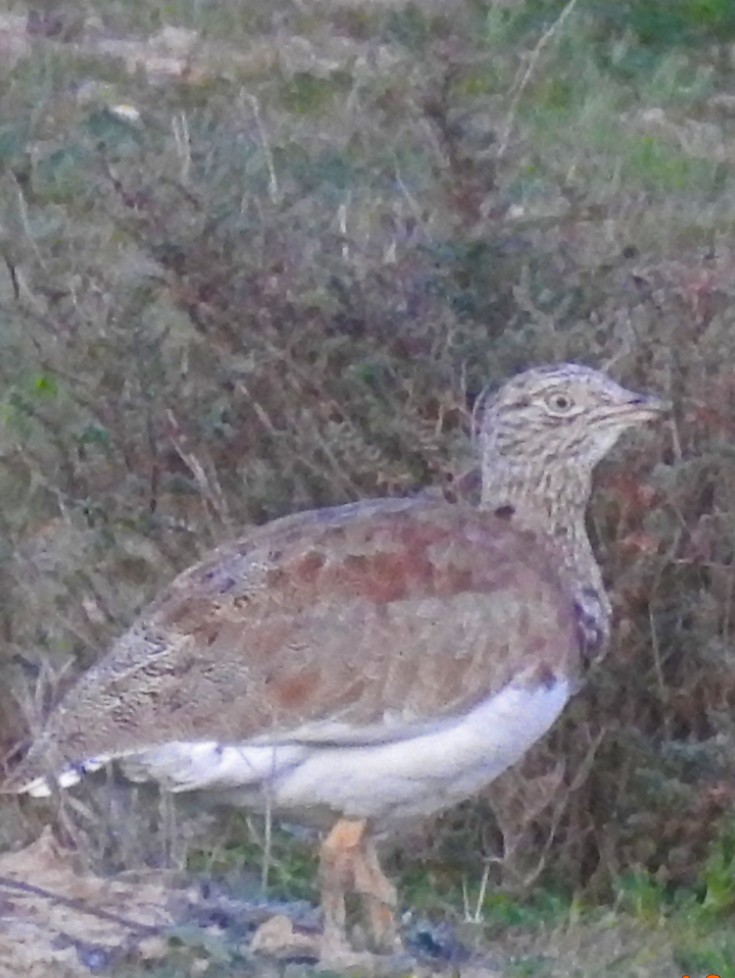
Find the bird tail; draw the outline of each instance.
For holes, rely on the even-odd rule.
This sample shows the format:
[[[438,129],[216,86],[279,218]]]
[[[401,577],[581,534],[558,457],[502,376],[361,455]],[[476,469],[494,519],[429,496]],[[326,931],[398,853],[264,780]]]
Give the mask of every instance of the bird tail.
[[[23,760],[11,770],[9,774],[0,784],[0,794],[27,794],[33,797],[48,797],[56,791],[68,788],[79,782],[84,776],[97,770],[104,766],[110,758],[104,756],[73,763],[65,762],[57,768],[49,762],[49,753],[45,744],[41,741],[35,744]]]

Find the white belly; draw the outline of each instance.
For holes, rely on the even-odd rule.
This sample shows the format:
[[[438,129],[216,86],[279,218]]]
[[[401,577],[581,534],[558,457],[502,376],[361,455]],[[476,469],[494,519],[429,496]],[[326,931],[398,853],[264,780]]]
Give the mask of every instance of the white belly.
[[[288,741],[273,743],[263,738],[239,744],[173,742],[132,757],[125,765],[135,776],[152,778],[171,791],[202,790],[223,793],[233,802],[294,814],[320,810],[350,817],[395,821],[441,810],[477,792],[514,763],[547,731],[562,710],[571,693],[571,684],[562,678],[549,686],[510,685],[463,716],[443,719],[414,733],[399,724],[387,725],[376,742],[374,726],[366,743],[360,743],[360,729],[332,726],[326,743],[326,725],[320,739],[318,725],[303,731],[304,741],[295,730]]]

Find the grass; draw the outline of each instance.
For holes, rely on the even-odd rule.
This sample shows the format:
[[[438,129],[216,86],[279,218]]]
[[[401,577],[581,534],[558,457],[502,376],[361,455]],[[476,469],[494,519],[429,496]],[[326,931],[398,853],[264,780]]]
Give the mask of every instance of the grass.
[[[725,827],[721,838],[713,847],[701,879],[691,889],[672,888],[644,871],[633,871],[618,877],[610,906],[596,905],[582,898],[542,888],[531,894],[515,895],[482,886],[482,871],[460,874],[455,863],[411,859],[397,877],[404,914],[404,927],[409,946],[450,952],[456,941],[479,961],[491,962],[507,978],[530,975],[536,978],[589,975],[663,978],[673,970],[729,978],[734,974],[735,946],[730,925],[735,892],[731,830]],[[269,891],[273,899],[315,899],[313,845],[279,832],[274,835]],[[215,853],[208,849],[193,853],[188,864],[192,873],[225,874],[234,890],[242,889],[242,873],[262,864],[263,850],[259,832],[237,820],[239,839],[250,837],[250,843],[230,843]]]

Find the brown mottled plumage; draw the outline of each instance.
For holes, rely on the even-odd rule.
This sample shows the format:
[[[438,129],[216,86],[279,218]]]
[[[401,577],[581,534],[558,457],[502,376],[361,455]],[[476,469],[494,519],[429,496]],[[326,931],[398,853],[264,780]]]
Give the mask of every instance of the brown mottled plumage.
[[[270,523],[219,549],[176,579],[54,709],[44,731],[1,790],[41,795],[117,758],[130,778],[153,778],[170,791],[205,790],[221,799],[332,828],[322,848],[321,874],[326,956],[344,941],[344,892],[360,893],[377,947],[390,947],[394,939],[394,891],[380,870],[372,838],[403,821],[435,812],[477,791],[519,758],[550,726],[577,685],[583,660],[602,653],[609,633],[609,605],[583,523],[593,469],[625,429],[658,416],[664,406],[654,398],[630,393],[599,372],[575,364],[530,370],[508,381],[487,404],[482,427],[482,505],[477,508],[426,499],[382,499],[299,514]]]

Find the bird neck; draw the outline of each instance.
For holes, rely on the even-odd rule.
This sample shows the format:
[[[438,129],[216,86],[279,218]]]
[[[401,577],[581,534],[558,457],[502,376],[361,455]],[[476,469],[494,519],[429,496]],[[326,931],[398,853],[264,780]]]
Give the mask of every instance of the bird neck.
[[[544,458],[520,461],[494,456],[484,459],[482,478],[482,507],[488,509],[507,510],[514,523],[525,529],[561,540],[569,538],[572,544],[586,541],[585,514],[591,494],[591,467],[582,465],[566,466],[550,465]]]
[[[533,532],[547,551],[563,582],[576,595],[598,595],[592,600],[599,606],[600,624],[606,640],[609,625],[610,605],[605,591],[599,566],[594,555],[586,528],[585,518],[592,487],[592,465],[576,464],[572,467],[552,465],[542,458],[519,462],[488,453],[483,460],[483,472],[481,506],[510,521],[520,529]]]

